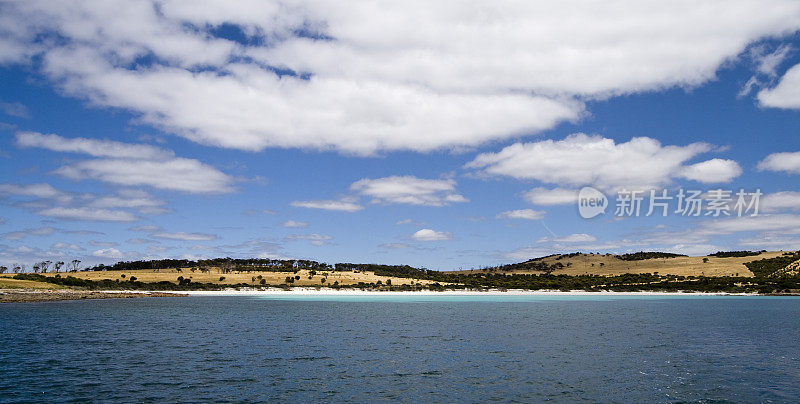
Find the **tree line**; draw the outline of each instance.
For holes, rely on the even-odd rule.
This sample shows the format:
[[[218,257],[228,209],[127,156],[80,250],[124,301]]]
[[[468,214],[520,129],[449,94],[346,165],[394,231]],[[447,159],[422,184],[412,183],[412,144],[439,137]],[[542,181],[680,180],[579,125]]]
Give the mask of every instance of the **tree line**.
[[[70,261],[53,261],[47,260],[34,263],[31,267],[33,273],[62,272],[62,268],[66,272],[77,272],[81,262],[80,260],[76,259]],[[0,275],[9,271],[16,274],[27,272],[27,264],[23,263],[12,264],[11,267],[5,266],[0,266]]]

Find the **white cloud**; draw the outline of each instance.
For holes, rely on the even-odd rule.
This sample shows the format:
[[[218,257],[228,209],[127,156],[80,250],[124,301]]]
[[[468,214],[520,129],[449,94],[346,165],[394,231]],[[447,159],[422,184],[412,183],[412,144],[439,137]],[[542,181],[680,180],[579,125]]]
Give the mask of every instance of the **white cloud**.
[[[296,207],[339,211],[354,212],[362,210],[364,207],[356,203],[342,200],[314,200],[312,201],[295,201],[291,202],[291,206]]]
[[[114,141],[83,138],[66,138],[53,134],[43,134],[35,132],[17,132],[16,137],[16,143],[18,147],[33,148],[41,148],[53,151],[87,154],[96,157],[140,159],[165,159],[174,157],[174,153],[157,147],[141,144],[131,144]]]
[[[778,251],[782,250],[797,251],[800,245],[800,237],[779,235],[763,235],[759,237],[745,238],[738,241],[739,245],[745,248],[756,249],[765,249],[771,251]]]
[[[113,247],[118,245],[118,243],[110,241],[91,241],[88,243],[92,246],[101,247]]]
[[[800,209],[800,192],[788,191],[784,191],[763,195],[759,201],[759,210],[766,212],[774,212],[784,210],[796,210]]]
[[[684,163],[690,159],[711,149],[710,145],[703,143],[695,143],[685,146],[664,146],[657,140],[645,137],[634,138],[627,142],[617,143],[612,139],[578,133],[558,141],[550,140],[528,143],[516,143],[496,153],[483,153],[467,164],[467,168],[482,169],[486,174],[510,176],[519,179],[533,179],[548,183],[578,186],[589,185],[611,189],[623,187],[655,187],[670,182],[674,177],[686,174]],[[688,171],[703,179],[720,179],[718,163],[705,162]]]
[[[783,234],[800,234],[800,216],[788,214],[765,215],[734,217],[726,219],[716,220],[705,220],[700,227],[699,232],[706,234],[731,234],[731,233],[752,231],[757,232],[771,232]]]
[[[38,228],[34,228],[10,232],[3,234],[2,238],[9,240],[21,240],[29,236],[43,236],[52,234],[56,232],[56,229],[51,227],[42,227]]]
[[[454,203],[468,202],[468,199],[458,193],[455,188],[456,182],[452,180],[442,180],[422,179],[411,176],[392,176],[376,179],[364,179],[357,181],[350,186],[351,190],[372,198],[372,203],[401,204],[436,206],[444,206]]]
[[[754,57],[756,64],[757,72],[766,76],[771,77],[777,76],[777,69],[789,55],[793,49],[791,45],[787,44],[782,44],[772,51],[771,52],[767,52],[764,47],[756,47],[757,51]]]
[[[793,174],[800,174],[800,152],[782,152],[780,153],[774,153],[769,155],[757,165],[758,169],[764,171],[764,170],[782,172]]]
[[[523,209],[519,210],[506,211],[501,213],[497,215],[497,218],[516,219],[539,220],[543,219],[545,216],[545,212],[531,209]]]
[[[212,234],[198,233],[174,232],[163,232],[152,234],[152,238],[153,237],[172,240],[191,241],[206,241],[213,240],[218,238],[217,236]]]
[[[5,183],[0,184],[0,194],[35,197],[45,199],[56,199],[65,202],[69,201],[74,197],[70,194],[59,190],[46,183],[24,185]]]
[[[124,258],[124,254],[115,248],[109,248],[105,249],[102,249],[92,252],[92,255],[96,257],[114,259],[120,259]]]
[[[104,209],[85,207],[53,207],[37,211],[37,214],[44,216],[70,220],[103,221],[112,221],[125,222],[139,220],[133,213],[127,211]]]
[[[448,240],[452,239],[452,234],[445,232],[436,231],[431,229],[421,229],[413,234],[412,238],[418,241],[435,241]]]
[[[6,102],[0,101],[0,111],[7,115],[16,117],[21,118],[29,118],[29,112],[26,106],[18,102]]]
[[[309,223],[298,221],[293,220],[289,220],[281,224],[283,227],[292,228],[298,228],[307,227]]]
[[[115,195],[105,196],[97,198],[90,203],[90,207],[101,208],[127,208],[136,209],[145,214],[162,214],[168,211],[162,207],[166,203],[155,198],[147,192],[136,190],[121,190]]]
[[[748,54],[752,59],[755,67],[755,73],[746,83],[737,96],[742,97],[748,95],[754,90],[759,88],[763,88],[774,82],[777,77],[777,69],[789,55],[792,50],[792,46],[785,43],[770,51],[766,44],[755,45],[750,47]]]
[[[103,159],[87,160],[59,168],[56,173],[64,177],[76,180],[93,179],[125,186],[149,186],[155,188],[190,193],[209,194],[226,193],[234,191],[232,178],[210,166],[204,164],[196,160],[183,158],[175,158],[161,161],[116,159]]]
[[[59,242],[55,243],[51,246],[51,250],[68,250],[81,251],[84,249],[83,248],[77,245],[71,243]]]
[[[594,236],[588,234],[582,233],[578,233],[560,237],[547,237],[539,239],[537,242],[542,243],[582,243],[593,242],[597,240]]]
[[[523,194],[523,198],[530,203],[536,205],[549,206],[569,204],[573,204],[577,202],[578,194],[577,190],[559,188],[549,189],[538,187],[530,190]]]
[[[401,219],[403,220],[399,220],[396,222],[394,223],[397,225],[409,224],[413,222],[413,220],[411,219]]]
[[[692,243],[688,244],[682,244],[678,243],[667,247],[659,248],[658,251],[660,251],[691,256],[702,256],[724,250],[726,248],[711,244],[696,244]]]
[[[149,233],[158,232],[162,230],[163,229],[159,226],[151,225],[142,225],[138,226],[136,226],[129,228],[129,230],[133,231]]]
[[[126,240],[126,243],[133,244],[156,244],[160,243],[158,241],[141,238],[134,238]]]
[[[164,246],[148,246],[146,250],[148,254],[162,254],[169,250],[169,248]]]
[[[80,138],[65,138],[54,134],[46,135],[34,132],[18,132],[16,136],[17,144],[22,147],[35,147],[55,151],[87,154],[98,158],[79,162],[61,167],[54,172],[64,177],[76,180],[91,179],[127,186],[143,186],[189,193],[212,194],[234,192],[233,178],[210,166],[193,159],[175,157],[172,152],[149,145],[124,143],[115,141]]]
[[[121,190],[115,195],[99,196],[90,193],[76,194],[59,190],[45,183],[24,185],[7,184],[0,184],[0,194],[19,196],[30,196],[38,199],[21,203],[16,206],[32,209],[37,214],[50,217],[75,220],[129,221],[136,220],[136,216],[128,211],[113,210],[109,208],[124,208],[135,209],[144,214],[162,214],[168,212],[163,206],[164,202],[154,198],[146,192],[137,190]]]
[[[715,158],[710,160],[694,164],[687,166],[680,170],[678,176],[703,183],[726,183],[742,174],[742,170],[738,163],[732,160],[728,160]]]
[[[42,73],[69,94],[85,98],[95,105],[117,107],[133,111],[146,121],[197,142],[252,151],[271,146],[335,149],[359,153],[401,149],[426,150],[443,147],[470,146],[547,129],[564,120],[577,119],[584,106],[573,98],[594,98],[682,86],[695,86],[714,79],[716,71],[758,39],[789,34],[800,28],[799,3],[782,0],[735,0],[699,4],[695,1],[543,2],[498,2],[475,5],[466,1],[383,3],[361,1],[338,3],[309,0],[287,4],[270,1],[230,4],[224,1],[188,2],[117,2],[67,3],[31,0],[7,5],[1,17],[0,63],[40,60]],[[215,36],[213,31],[225,23],[237,26],[252,40],[246,45]],[[303,74],[279,77],[270,67]],[[329,40],[297,36],[300,31],[313,33]],[[58,35],[59,41],[42,41],[43,34]]]
[[[305,240],[309,241],[313,245],[324,245],[331,244],[332,236],[328,235],[315,234],[291,234],[285,237],[285,241]]]
[[[243,210],[243,214],[247,216],[252,216],[260,214],[271,215],[277,214],[277,212],[272,210],[266,209],[260,209],[262,210],[254,209],[248,209],[244,211]]]
[[[768,89],[763,89],[758,93],[757,98],[762,106],[787,109],[796,109],[800,108],[800,64],[797,64],[788,70],[779,81],[775,87]]]

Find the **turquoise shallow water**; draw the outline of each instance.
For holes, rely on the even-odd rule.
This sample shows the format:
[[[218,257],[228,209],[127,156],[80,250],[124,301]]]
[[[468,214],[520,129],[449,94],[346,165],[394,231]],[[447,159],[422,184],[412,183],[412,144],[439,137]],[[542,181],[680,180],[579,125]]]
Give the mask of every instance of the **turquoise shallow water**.
[[[195,297],[0,305],[0,402],[40,401],[169,402],[223,401],[252,402],[342,401],[465,402],[508,401],[606,402],[796,402],[800,392],[800,299],[776,297],[695,296],[525,296],[505,295],[453,296],[279,296],[262,297]]]

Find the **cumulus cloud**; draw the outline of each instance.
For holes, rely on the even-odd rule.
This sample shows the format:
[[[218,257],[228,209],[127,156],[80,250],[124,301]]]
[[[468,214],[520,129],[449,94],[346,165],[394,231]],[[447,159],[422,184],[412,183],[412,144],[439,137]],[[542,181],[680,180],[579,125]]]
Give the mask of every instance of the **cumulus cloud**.
[[[788,214],[777,214],[773,215],[764,215],[735,217],[719,220],[708,220],[703,222],[699,229],[701,233],[710,235],[729,234],[739,232],[771,232],[783,234],[800,234],[800,216]]]
[[[448,240],[452,239],[452,234],[447,232],[443,232],[437,231],[430,229],[421,229],[413,234],[412,237],[414,240],[421,241],[437,241]]]
[[[0,101],[0,111],[7,115],[16,117],[21,118],[29,118],[29,113],[28,109],[25,105],[18,102],[8,102]]]
[[[59,168],[56,173],[64,177],[76,180],[93,179],[125,186],[149,186],[155,188],[190,193],[205,193],[212,194],[233,192],[232,178],[210,166],[193,159],[176,158],[170,160],[160,161],[138,160],[105,159],[87,160]]]
[[[53,207],[37,211],[39,215],[61,219],[74,220],[99,221],[107,221],[126,222],[138,220],[138,217],[132,213],[127,211],[104,209],[85,207]]]
[[[87,154],[96,157],[140,159],[162,159],[174,157],[174,153],[157,147],[141,144],[130,144],[116,141],[81,138],[66,138],[53,134],[43,134],[35,132],[17,132],[16,141],[17,146],[25,148],[41,148],[53,151]]]
[[[118,245],[118,243],[110,241],[91,241],[90,240],[89,245],[99,247],[113,247]]]
[[[31,197],[35,199],[18,202],[16,206],[28,209],[39,215],[71,220],[110,221],[132,221],[137,219],[136,215],[129,211],[117,209],[133,209],[142,214],[161,214],[169,212],[163,206],[165,202],[157,199],[146,192],[139,190],[120,190],[116,194],[101,196],[89,193],[78,194],[59,190],[46,183],[24,185],[4,183],[0,185],[0,195],[4,195],[16,197]]]
[[[350,189],[361,194],[373,198],[372,203],[401,204],[436,206],[444,206],[453,203],[468,202],[467,198],[458,193],[455,188],[456,182],[450,179],[444,180],[422,179],[412,176],[392,176],[376,179],[362,179],[352,184]]]
[[[121,259],[125,256],[122,252],[115,248],[107,248],[105,249],[100,249],[93,252],[92,251],[92,255],[96,257],[114,259]]]
[[[514,219],[540,220],[545,217],[545,212],[531,209],[523,209],[519,210],[506,211],[501,213],[497,215],[497,218]]]
[[[516,143],[496,153],[482,153],[464,167],[483,170],[486,174],[508,176],[519,179],[533,179],[547,183],[577,186],[590,185],[610,189],[625,187],[654,187],[668,183],[675,177],[688,176],[706,182],[715,182],[728,179],[736,173],[739,165],[729,160],[709,161],[689,166],[683,166],[690,159],[700,154],[711,150],[711,146],[704,143],[695,143],[685,146],[665,146],[655,139],[644,137],[634,138],[627,142],[618,143],[611,139],[578,133],[557,141],[549,140],[527,143]],[[545,195],[542,199],[553,197],[557,201],[566,200],[565,192],[559,190],[558,194]]]
[[[757,168],[762,171],[766,170],[769,171],[784,172],[792,174],[800,174],[800,152],[783,152],[779,153],[774,153],[769,155],[758,164]]]
[[[773,83],[777,77],[777,69],[789,55],[792,49],[792,45],[783,44],[774,49],[770,50],[768,46],[764,44],[760,44],[749,48],[748,55],[752,58],[755,69],[755,73],[746,83],[737,96],[742,97],[748,95],[755,89],[762,88],[769,86]]]
[[[125,208],[136,209],[144,214],[161,214],[169,212],[163,206],[165,202],[155,198],[147,192],[138,190],[121,190],[115,195],[101,196],[89,203],[91,207],[100,208]]]
[[[291,202],[291,206],[295,207],[299,207],[317,209],[337,211],[355,212],[358,211],[363,210],[363,206],[353,202],[342,200],[314,200],[310,201],[295,201]]]
[[[52,227],[40,227],[10,232],[3,234],[2,238],[9,240],[21,240],[30,236],[43,236],[52,234],[56,232],[56,229]]]
[[[367,154],[382,150],[428,150],[445,147],[470,146],[547,129],[564,120],[576,120],[584,109],[581,100],[681,86],[696,86],[713,79],[720,66],[761,38],[785,35],[798,29],[800,4],[783,0],[736,0],[701,4],[687,0],[669,2],[632,0],[617,2],[497,2],[478,6],[462,0],[437,3],[414,1],[397,4],[360,1],[336,3],[309,0],[285,4],[274,1],[255,2],[233,6],[223,1],[206,1],[202,6],[180,1],[63,3],[33,0],[7,4],[1,17],[0,63],[24,63],[36,58],[44,75],[67,93],[100,105],[132,110],[144,121],[200,143],[255,151],[269,146],[332,149]],[[238,27],[247,39],[241,43],[215,35],[223,24]],[[40,41],[45,35],[58,36],[58,41]]]
[[[542,243],[582,243],[593,242],[597,240],[594,236],[584,233],[576,233],[565,236],[559,237],[556,236],[552,237],[545,237],[538,240],[537,242]]]
[[[732,160],[720,159],[717,158],[683,167],[677,175],[681,177],[703,183],[726,183],[741,175],[742,170],[738,163]]]
[[[57,242],[59,243],[55,243],[51,246],[51,250],[59,250],[63,251],[68,250],[81,251],[84,249],[83,248],[75,244],[62,242]]]
[[[21,147],[36,147],[54,151],[86,154],[97,158],[78,162],[60,167],[55,173],[67,178],[75,180],[92,179],[124,186],[147,186],[155,188],[189,193],[210,194],[226,193],[234,191],[233,178],[212,167],[194,159],[174,157],[172,152],[148,145],[123,143],[114,141],[80,138],[66,138],[53,134],[45,135],[34,132],[18,132],[16,136],[17,145]]]
[[[757,96],[759,102],[761,106],[788,109],[796,109],[800,108],[800,64],[797,64],[788,70],[781,78],[775,87],[761,90]]]
[[[46,199],[56,199],[64,202],[69,201],[74,197],[71,194],[57,189],[46,183],[30,184],[24,185],[18,184],[4,183],[0,185],[0,194],[32,197]]]
[[[313,245],[324,245],[331,244],[332,236],[313,233],[314,234],[291,234],[285,237],[284,240],[289,241],[304,240],[308,241]]]
[[[789,251],[796,251],[800,242],[800,237],[795,236],[775,235],[766,234],[759,237],[745,238],[739,240],[738,244],[744,248],[757,249],[764,249],[772,251],[788,250]]]
[[[151,233],[160,231],[163,229],[159,226],[153,225],[139,225],[141,226],[136,226],[129,228],[129,230],[139,232]]]
[[[577,202],[578,194],[578,190],[558,188],[550,189],[538,187],[528,191],[523,194],[523,198],[530,203],[536,205],[549,206],[569,204],[573,204]]]
[[[212,234],[198,233],[176,232],[161,232],[159,233],[152,234],[152,237],[163,239],[173,240],[190,241],[205,241],[214,240],[218,238],[217,236]]]
[[[266,209],[260,209],[262,210],[254,209],[248,209],[241,212],[245,215],[248,216],[252,216],[260,214],[271,215],[277,214],[277,212],[272,210]]]
[[[292,228],[298,228],[307,227],[308,223],[300,221],[290,220],[289,220],[281,224],[283,227]]]
[[[778,192],[765,195],[760,198],[759,205],[759,210],[766,212],[773,212],[785,210],[796,210],[800,209],[800,192],[792,191],[784,191],[782,192]]]
[[[133,244],[156,244],[160,243],[158,241],[141,238],[133,238],[126,240],[126,243]]]

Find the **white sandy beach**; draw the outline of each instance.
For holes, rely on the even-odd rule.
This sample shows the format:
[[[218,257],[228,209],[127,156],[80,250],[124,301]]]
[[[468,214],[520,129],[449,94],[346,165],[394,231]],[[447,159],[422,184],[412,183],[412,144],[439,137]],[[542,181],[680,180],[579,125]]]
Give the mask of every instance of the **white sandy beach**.
[[[570,291],[544,290],[537,291],[521,290],[510,290],[504,291],[498,290],[476,291],[373,291],[354,289],[308,288],[296,288],[287,290],[275,288],[276,289],[252,290],[240,290],[232,289],[216,291],[174,291],[178,293],[193,296],[280,296],[303,295],[313,296],[317,295],[326,296],[477,296],[481,295],[486,296],[491,295],[500,296],[523,295],[558,296],[681,296],[692,295],[723,296],[749,296],[758,294],[736,293],[674,292],[615,292],[611,291],[589,292],[580,290]]]

